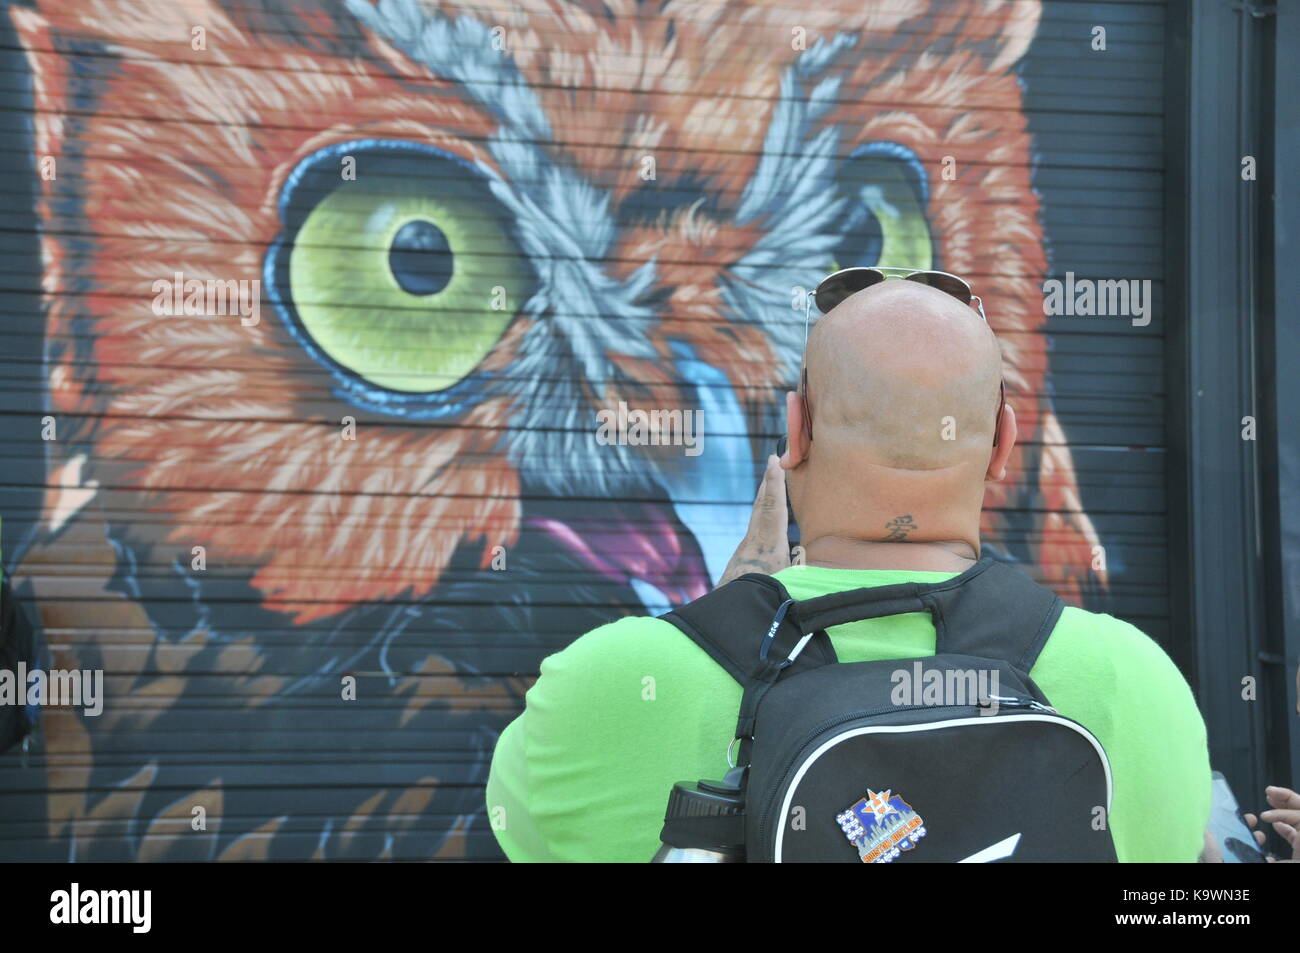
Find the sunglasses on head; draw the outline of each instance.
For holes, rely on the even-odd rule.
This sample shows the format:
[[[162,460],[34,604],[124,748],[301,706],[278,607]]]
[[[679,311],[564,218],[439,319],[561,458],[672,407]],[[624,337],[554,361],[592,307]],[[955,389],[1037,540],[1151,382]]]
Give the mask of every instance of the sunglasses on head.
[[[824,315],[852,295],[891,278],[900,278],[929,286],[950,295],[965,305],[975,303],[981,318],[988,324],[981,299],[973,293],[969,284],[961,277],[940,271],[885,267],[850,267],[834,272],[821,281],[806,304],[805,323],[805,351],[809,330],[810,316],[808,305],[814,303]],[[812,440],[811,409],[808,396],[808,375],[805,361],[801,377],[801,400],[805,431]],[[993,446],[998,446],[998,427],[1005,404],[1005,385],[1003,381],[1000,385],[1000,399],[994,425]],[[902,274],[887,274],[894,271]]]
[[[834,272],[819,283],[813,295],[814,302],[822,313],[827,313],[851,295],[891,278],[900,278],[933,287],[958,299],[963,304],[968,305],[974,300],[981,316],[986,320],[981,300],[973,294],[970,285],[960,277],[941,271],[883,267],[850,267]],[[905,272],[905,274],[886,274],[889,272]]]

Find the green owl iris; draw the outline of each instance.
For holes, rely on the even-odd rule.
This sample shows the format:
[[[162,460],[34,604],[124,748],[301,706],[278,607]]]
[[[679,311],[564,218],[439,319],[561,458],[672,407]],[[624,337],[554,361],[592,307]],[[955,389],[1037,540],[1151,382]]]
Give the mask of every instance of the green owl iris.
[[[298,230],[289,261],[289,279],[296,311],[303,328],[330,359],[379,388],[405,393],[434,393],[448,388],[471,372],[498,340],[530,291],[529,272],[503,222],[471,190],[459,195],[437,194],[424,182],[403,183],[386,176],[373,183],[351,182],[328,194],[311,210]]]

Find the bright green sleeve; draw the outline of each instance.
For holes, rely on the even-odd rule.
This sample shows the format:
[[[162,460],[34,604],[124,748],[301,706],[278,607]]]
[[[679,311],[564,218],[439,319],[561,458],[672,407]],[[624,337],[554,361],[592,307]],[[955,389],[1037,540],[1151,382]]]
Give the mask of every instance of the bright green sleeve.
[[[1199,855],[1210,810],[1211,784],[1205,725],[1188,684],[1167,654],[1138,628],[1112,617],[1067,607],[1031,674],[1059,711],[1085,725],[1101,741],[1112,767],[1113,793],[1109,822],[1120,862],[1194,862]]]
[[[500,737],[494,751],[486,791],[487,815],[499,845],[511,862],[537,862],[553,860],[529,814],[528,764],[522,741],[526,732],[526,711],[508,725]]]
[[[487,806],[499,844],[512,861],[648,861],[656,850],[667,797],[673,783],[686,779],[699,763],[717,763],[721,773],[731,723],[724,712],[739,705],[739,686],[668,622],[640,617],[622,619],[588,633],[543,661],[538,680],[527,694],[524,712],[506,728],[494,752],[487,789]]]

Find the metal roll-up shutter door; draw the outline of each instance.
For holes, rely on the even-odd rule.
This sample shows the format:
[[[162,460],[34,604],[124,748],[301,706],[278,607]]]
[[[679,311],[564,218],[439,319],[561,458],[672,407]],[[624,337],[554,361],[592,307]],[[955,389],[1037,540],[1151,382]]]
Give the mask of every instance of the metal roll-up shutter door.
[[[1054,315],[1049,320],[1053,401],[1071,448],[1084,507],[1098,531],[1110,576],[1109,589],[1091,592],[1084,606],[1129,620],[1169,650],[1165,468],[1166,461],[1163,284],[1164,262],[1164,54],[1166,6],[1161,3],[1101,4],[1072,2],[1046,5],[1036,38],[1019,71],[1026,85],[1026,111],[1037,152],[1034,184],[1043,200],[1043,219],[1050,259],[1050,278],[1149,280],[1152,294],[1149,325],[1141,317]],[[1098,27],[1105,29],[1105,50],[1093,49]]]
[[[51,666],[104,673],[103,715],[47,707],[30,746],[0,755],[0,857],[61,860],[450,859],[499,857],[482,800],[491,747],[547,655],[604,621],[690,597],[715,578],[743,529],[760,461],[780,430],[779,394],[793,382],[804,330],[791,298],[828,270],[901,247],[971,276],[1009,352],[1026,428],[1019,486],[994,499],[990,543],[1077,602],[1114,612],[1165,643],[1161,311],[1141,329],[1114,319],[1041,317],[1044,276],[1151,279],[1160,303],[1161,4],[938,2],[899,17],[847,0],[831,20],[805,8],[611,12],[467,9],[455,25],[427,9],[419,64],[398,21],[361,20],[344,2],[213,3],[202,33],[168,0],[136,2],[105,18],[54,0],[9,7],[0,44],[5,166],[0,383],[4,565]],[[619,403],[707,411],[709,452],[663,468],[634,444],[596,445],[595,409]],[[1109,589],[1089,569],[1091,533],[1105,550]],[[819,223],[816,208],[834,197],[844,217]],[[1107,27],[1107,51],[1090,50],[1092,26]]]

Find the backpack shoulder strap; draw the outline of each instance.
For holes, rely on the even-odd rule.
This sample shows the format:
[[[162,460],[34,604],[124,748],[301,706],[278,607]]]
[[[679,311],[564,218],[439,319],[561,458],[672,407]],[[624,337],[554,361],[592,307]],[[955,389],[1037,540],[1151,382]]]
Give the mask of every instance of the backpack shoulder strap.
[[[1057,595],[1012,567],[986,555],[963,574],[935,584],[906,583],[837,592],[795,603],[778,579],[760,574],[748,574],[660,617],[679,628],[743,685],[765,672],[772,661],[783,660],[805,635],[816,635],[791,666],[789,674],[837,660],[825,629],[839,624],[907,612],[929,611],[936,627],[936,654],[955,654],[1002,659],[1028,674],[1060,617],[1064,604]],[[775,636],[767,656],[759,663],[759,649],[766,636]]]
[[[1028,675],[1064,610],[1064,602],[1054,593],[1011,566],[987,557],[989,561],[986,569],[963,585],[937,591],[932,594],[936,605],[936,653],[940,652],[1002,659]]]
[[[796,620],[781,607],[794,604],[784,586],[773,577],[760,574],[746,574],[687,604],[676,608],[660,617],[676,626],[744,687],[768,671],[769,661],[778,662],[786,657],[803,636]],[[811,641],[790,668],[791,672],[837,661],[829,640],[824,633]],[[769,635],[774,636],[766,658],[761,657],[762,644]]]
[[[1016,570],[987,556],[956,577],[934,584],[907,583],[842,591],[797,603],[791,610],[797,625],[804,633],[861,619],[908,612],[929,611],[936,627],[936,654],[956,654],[1002,659],[1028,674],[1065,607],[1057,595]]]
[[[758,705],[783,672],[791,674],[838,661],[826,632],[802,629],[791,609],[796,603],[777,579],[761,574],[746,574],[690,603],[659,617],[669,621],[701,647],[741,685],[743,694],[734,737],[741,741],[738,763],[748,763]]]
[[[742,686],[743,694],[735,738],[742,739],[741,758],[747,762],[758,704],[780,675],[795,673],[838,661],[825,628],[847,622],[917,611],[930,611],[936,628],[936,652],[1003,659],[1027,675],[1064,608],[1059,598],[1015,570],[986,556],[961,575],[937,584],[905,583],[891,586],[859,588],[796,602],[776,578],[750,573],[662,616],[700,646]]]

